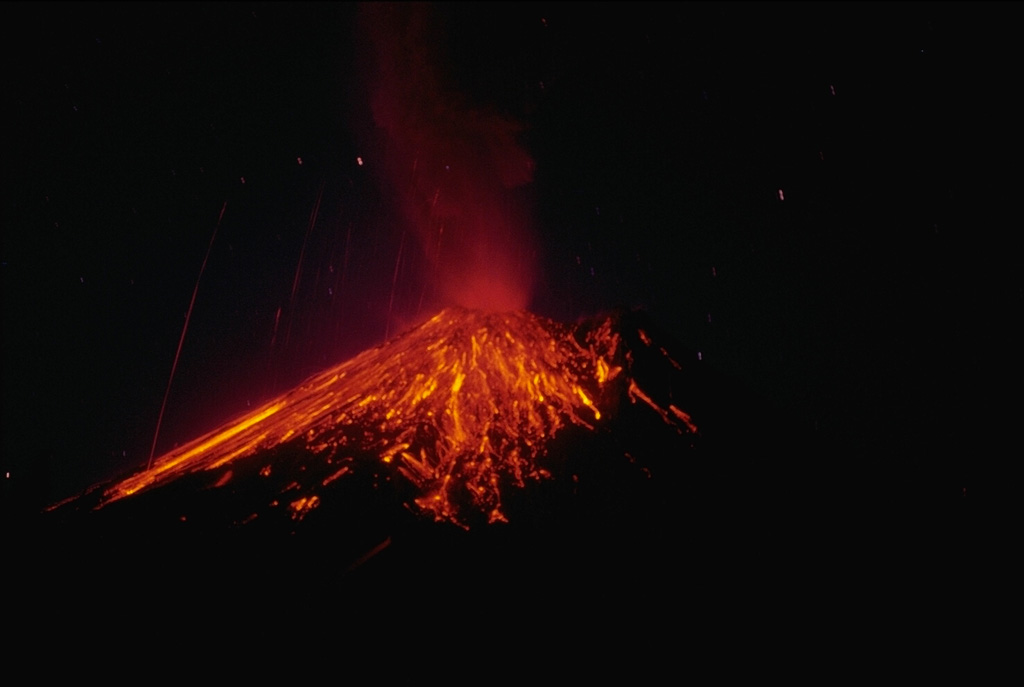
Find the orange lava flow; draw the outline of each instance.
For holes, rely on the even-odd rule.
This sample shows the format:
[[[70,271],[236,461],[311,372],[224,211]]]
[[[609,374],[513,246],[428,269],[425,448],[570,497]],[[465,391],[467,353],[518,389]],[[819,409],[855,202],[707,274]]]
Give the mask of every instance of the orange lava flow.
[[[419,327],[310,378],[291,391],[205,435],[158,458],[152,467],[117,484],[104,493],[105,504],[191,472],[214,469],[290,440],[301,439],[312,454],[350,450],[376,456],[380,467],[416,486],[415,506],[434,517],[464,526],[468,512],[483,513],[488,522],[503,521],[501,490],[503,485],[524,486],[525,482],[550,476],[539,463],[549,439],[569,424],[592,428],[601,420],[605,385],[623,371],[615,362],[621,341],[608,322],[579,339],[569,328],[524,312],[490,313],[454,308],[443,311]],[[311,493],[291,503],[294,519],[302,518],[319,504],[320,498]],[[324,486],[343,476],[349,469],[343,468],[317,486]]]

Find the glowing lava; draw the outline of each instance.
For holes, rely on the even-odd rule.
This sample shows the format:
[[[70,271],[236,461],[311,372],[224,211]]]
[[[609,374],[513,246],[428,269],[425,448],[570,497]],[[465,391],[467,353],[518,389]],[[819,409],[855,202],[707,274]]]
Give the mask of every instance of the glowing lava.
[[[550,476],[540,463],[547,441],[568,424],[592,428],[600,419],[604,385],[622,372],[616,361],[621,339],[609,326],[596,329],[579,341],[568,328],[523,312],[498,314],[449,308],[410,332],[313,377],[286,394],[204,436],[157,459],[151,469],[128,478],[107,491],[104,502],[116,500],[190,472],[217,469],[233,461],[299,437],[314,455],[332,459],[344,452],[375,455],[389,471],[415,485],[419,492],[414,504],[436,518],[463,524],[465,509],[486,513],[488,521],[505,520],[501,507],[501,488]],[[316,495],[310,492],[296,509],[308,508]],[[344,466],[321,485],[339,478],[348,468]]]

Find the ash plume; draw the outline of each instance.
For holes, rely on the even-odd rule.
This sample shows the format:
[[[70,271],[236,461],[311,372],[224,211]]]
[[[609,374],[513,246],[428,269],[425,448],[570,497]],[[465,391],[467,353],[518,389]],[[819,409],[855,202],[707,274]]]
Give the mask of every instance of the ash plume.
[[[414,236],[424,262],[431,307],[450,305],[506,311],[528,308],[535,274],[536,244],[530,225],[530,204],[526,188],[532,178],[534,162],[519,140],[523,125],[489,108],[476,107],[453,86],[443,52],[446,27],[429,5],[415,4],[364,4],[360,10],[360,33],[366,42],[363,75],[373,121],[372,133],[378,157],[368,163],[399,206],[404,229]]]

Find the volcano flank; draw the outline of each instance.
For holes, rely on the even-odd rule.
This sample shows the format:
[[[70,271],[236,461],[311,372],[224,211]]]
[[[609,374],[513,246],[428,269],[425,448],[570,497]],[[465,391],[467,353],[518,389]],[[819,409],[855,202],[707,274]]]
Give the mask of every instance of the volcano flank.
[[[432,561],[448,552],[448,561],[479,557],[481,544],[493,552],[515,540],[518,553],[590,551],[649,549],[690,516],[694,499],[713,500],[731,471],[755,481],[738,446],[722,439],[731,433],[722,417],[745,423],[751,416],[725,386],[706,382],[696,355],[682,356],[641,312],[620,312],[567,325],[523,312],[497,313],[450,308],[411,330],[309,379],[290,391],[155,460],[152,468],[94,489],[49,509],[50,524],[67,540],[100,543],[109,550],[160,550],[166,556],[253,543],[262,554],[284,542],[304,542],[306,554],[330,558],[332,569],[351,572],[430,550]]]

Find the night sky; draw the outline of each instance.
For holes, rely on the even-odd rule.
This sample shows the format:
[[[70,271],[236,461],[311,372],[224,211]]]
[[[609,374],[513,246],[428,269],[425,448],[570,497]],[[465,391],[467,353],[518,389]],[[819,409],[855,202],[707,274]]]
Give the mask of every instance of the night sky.
[[[793,436],[816,448],[829,480],[855,479],[883,500],[964,499],[1021,446],[1005,442],[1020,413],[1021,242],[1018,213],[1007,209],[1016,190],[1017,54],[1006,4],[657,4],[517,3],[362,9],[354,4],[204,3],[96,4],[4,4],[5,111],[3,234],[3,468],[6,498],[33,509],[145,464],[193,291],[195,300],[156,445],[158,455],[452,304],[521,307],[566,322],[621,306],[643,308],[708,368],[742,386],[777,419],[764,451],[784,456]]]

